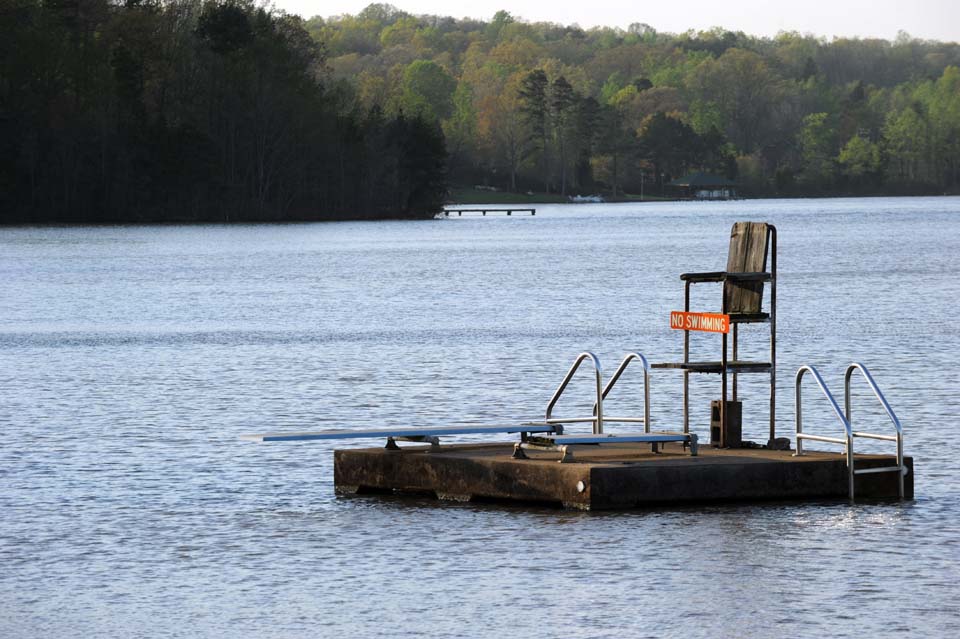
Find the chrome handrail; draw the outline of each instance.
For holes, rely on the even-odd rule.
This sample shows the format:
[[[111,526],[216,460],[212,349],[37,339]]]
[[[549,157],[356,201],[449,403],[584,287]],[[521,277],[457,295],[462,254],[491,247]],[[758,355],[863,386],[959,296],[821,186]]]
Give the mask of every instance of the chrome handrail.
[[[796,456],[803,455],[803,439],[844,445],[848,472],[848,491],[851,502],[854,498],[854,479],[857,474],[892,472],[898,472],[898,492],[900,499],[904,497],[904,476],[908,470],[904,464],[902,427],[899,420],[866,367],[859,363],[853,362],[846,368],[844,382],[844,409],[842,413],[834,397],[815,367],[806,364],[799,368],[796,377]],[[827,437],[802,433],[801,382],[806,372],[810,372],[833,408],[835,414],[844,426],[845,438]],[[896,432],[894,436],[877,434],[852,430],[851,391],[851,379],[855,369],[860,371],[894,425]],[[897,447],[896,466],[854,470],[854,437],[896,442]]]
[[[617,382],[629,364],[634,360],[639,360],[642,364],[644,375],[644,414],[643,418],[626,417],[606,417],[607,422],[642,422],[644,425],[644,433],[650,433],[650,403],[649,376],[650,366],[646,357],[642,354],[638,352],[628,352],[618,366],[613,375],[604,387],[601,396],[604,400]],[[597,411],[598,405],[595,402],[594,409],[594,415]]]
[[[795,388],[795,404],[796,452],[793,456],[803,456],[802,440],[806,439],[816,441],[840,444],[844,446],[848,471],[848,493],[851,501],[854,497],[853,435],[851,426],[849,421],[841,410],[833,395],[814,366],[804,365],[799,368],[796,375]],[[806,372],[810,372],[823,393],[830,403],[845,432],[845,439],[804,434],[802,430],[802,420],[801,383]]]
[[[603,412],[602,407],[603,393],[602,370],[600,362],[597,356],[590,351],[580,353],[553,395],[546,408],[545,422],[549,424],[556,424],[580,422],[593,422],[593,434],[603,434]],[[552,412],[557,402],[581,364],[585,359],[590,359],[594,365],[596,392],[596,402],[593,416],[588,418],[552,418]],[[557,433],[562,434],[563,428],[558,426]]]
[[[896,452],[898,476],[898,492],[900,499],[904,498],[904,474],[906,470],[903,459],[903,436],[901,423],[892,409],[867,368],[862,363],[854,362],[847,366],[845,373],[845,414],[847,423],[852,425],[851,398],[851,379],[854,371],[859,370],[895,426],[896,436],[886,436],[863,432],[852,431],[852,436],[887,441],[895,441],[897,448]]]

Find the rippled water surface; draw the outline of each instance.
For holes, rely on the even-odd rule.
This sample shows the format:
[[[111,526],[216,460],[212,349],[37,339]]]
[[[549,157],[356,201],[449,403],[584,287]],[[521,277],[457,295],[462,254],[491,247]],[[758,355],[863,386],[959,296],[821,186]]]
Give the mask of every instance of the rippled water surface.
[[[404,223],[0,229],[0,637],[170,636],[347,637],[629,637],[960,636],[960,464],[957,460],[958,299],[960,294],[960,197],[540,207],[536,217],[466,218]],[[626,350],[641,350],[653,360],[676,359],[682,339],[668,328],[668,311],[682,306],[681,271],[723,269],[730,224],[739,219],[770,220],[779,229],[779,433],[792,431],[794,370],[811,362],[838,391],[848,361],[867,363],[905,425],[907,453],[916,459],[916,500],[906,504],[766,503],[595,513],[376,497],[337,498],[332,483],[332,444],[255,445],[238,440],[241,433],[298,428],[428,425],[537,417],[574,355],[593,349],[610,368]],[[665,370],[653,376],[653,418],[661,428],[679,424],[680,378]],[[742,388],[746,439],[766,440],[765,386],[748,378]],[[807,429],[834,435],[839,428],[811,387],[804,412]],[[694,427],[706,438],[714,383],[693,384]],[[884,430],[883,414],[861,391],[855,408],[866,429]],[[694,306],[711,311],[719,298],[708,285],[696,292]],[[564,402],[589,403],[585,379]],[[619,413],[636,407],[626,379]],[[763,344],[762,328],[742,338]],[[707,336],[693,348],[715,348]]]

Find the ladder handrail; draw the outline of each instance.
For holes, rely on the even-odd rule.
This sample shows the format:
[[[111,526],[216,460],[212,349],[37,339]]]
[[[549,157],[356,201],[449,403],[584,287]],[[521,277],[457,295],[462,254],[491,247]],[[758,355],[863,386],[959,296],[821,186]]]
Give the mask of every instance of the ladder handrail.
[[[841,410],[836,400],[816,368],[811,365],[803,365],[797,371],[795,384],[796,404],[795,414],[796,416],[796,430],[797,434],[802,434],[801,386],[801,383],[805,373],[810,372],[826,398],[830,403],[838,419],[843,426],[847,437],[852,437],[852,429],[849,421],[845,415]],[[802,454],[801,442],[797,441],[797,453]],[[811,439],[809,436],[803,438]]]
[[[841,410],[837,402],[815,367],[811,365],[803,365],[797,370],[795,385],[795,425],[796,451],[795,456],[803,456],[802,440],[807,439],[844,445],[848,471],[848,491],[850,499],[854,498],[853,434],[849,421]],[[802,418],[801,383],[806,372],[810,372],[824,395],[830,403],[837,417],[843,426],[845,433],[845,439],[808,435],[804,434],[802,430]]]
[[[898,473],[898,483],[899,497],[904,499],[904,476],[908,469],[904,464],[902,427],[899,420],[866,367],[855,361],[846,368],[844,381],[845,387],[843,412],[815,367],[810,365],[800,366],[796,376],[796,456],[803,455],[803,439],[844,445],[848,474],[848,489],[850,501],[854,500],[854,480],[856,474],[891,472]],[[851,419],[851,378],[855,370],[859,370],[892,421],[896,431],[896,436],[883,435],[853,430]],[[810,372],[823,393],[830,403],[837,417],[844,427],[845,438],[828,437],[803,433],[801,383],[806,372]],[[897,447],[896,466],[869,468],[856,471],[854,465],[854,440],[857,437],[896,442]]]
[[[551,398],[547,406],[544,421],[549,424],[557,424],[586,421],[593,422],[593,434],[603,434],[603,412],[602,407],[603,393],[602,370],[599,358],[589,350],[580,353]],[[596,400],[594,414],[591,418],[552,418],[552,412],[557,402],[583,361],[591,359],[594,368],[596,392]],[[558,434],[562,434],[562,427],[558,427]]]
[[[866,366],[858,362],[854,362],[847,366],[845,374],[845,412],[848,422],[851,422],[851,379],[854,371],[859,370],[891,420],[898,434],[902,436],[902,428],[901,423],[873,378]]]
[[[630,363],[634,360],[639,360],[642,366],[644,375],[644,413],[643,420],[645,433],[650,433],[650,401],[649,378],[650,366],[646,357],[642,354],[635,351],[631,351],[626,354],[618,366],[616,370],[604,387],[600,397],[605,399]],[[640,421],[635,418],[625,418],[607,417],[605,421]],[[594,415],[597,411],[598,405],[595,402],[594,409]]]
[[[867,368],[862,363],[854,362],[849,364],[845,372],[845,414],[847,423],[852,425],[851,396],[851,379],[854,371],[859,370],[892,422],[897,433],[893,439],[896,443],[897,452],[898,482],[899,498],[904,498],[904,486],[903,439],[902,426],[898,418],[892,409]],[[852,432],[853,436],[875,439],[887,440],[891,437],[864,432]]]

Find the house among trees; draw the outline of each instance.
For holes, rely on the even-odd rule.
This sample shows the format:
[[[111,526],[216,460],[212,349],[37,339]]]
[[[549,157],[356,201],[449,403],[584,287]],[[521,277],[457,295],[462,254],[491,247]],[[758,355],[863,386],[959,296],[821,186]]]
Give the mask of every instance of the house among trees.
[[[695,172],[669,182],[668,186],[672,187],[685,198],[704,200],[720,200],[737,198],[737,184],[721,176],[700,172]]]

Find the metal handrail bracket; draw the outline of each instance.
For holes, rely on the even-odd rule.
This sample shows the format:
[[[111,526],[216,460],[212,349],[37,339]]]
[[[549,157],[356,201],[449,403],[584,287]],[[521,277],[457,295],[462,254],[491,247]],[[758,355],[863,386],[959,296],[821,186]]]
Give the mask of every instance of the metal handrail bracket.
[[[603,410],[602,406],[603,396],[602,368],[598,357],[590,351],[580,353],[551,398],[547,406],[545,416],[545,423],[557,425],[557,434],[563,434],[562,423],[583,422],[593,422],[593,434],[603,434]],[[594,415],[588,418],[553,418],[552,414],[554,407],[583,361],[588,359],[592,362],[594,369],[596,396]]]

